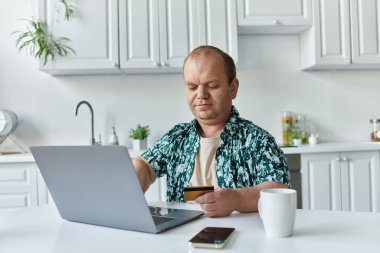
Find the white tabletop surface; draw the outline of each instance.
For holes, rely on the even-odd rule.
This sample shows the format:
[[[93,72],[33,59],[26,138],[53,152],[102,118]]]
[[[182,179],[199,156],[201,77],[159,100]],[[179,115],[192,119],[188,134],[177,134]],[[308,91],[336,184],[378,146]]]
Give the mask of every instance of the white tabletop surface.
[[[76,223],[61,219],[54,205],[50,205],[17,212],[0,214],[0,253],[33,253],[60,252],[64,253],[81,252],[120,252],[124,253],[135,252],[139,253],[148,252],[214,252],[218,250],[197,249],[189,247],[187,241],[205,226],[228,226],[238,229],[227,246],[219,252],[271,252],[275,253],[320,252],[380,252],[380,213],[371,213],[297,210],[295,229],[293,236],[288,238],[270,238],[265,235],[262,223],[257,213],[244,214],[236,213],[224,218],[208,218],[204,217],[192,222],[161,234],[149,234]],[[197,204],[175,204],[174,206],[183,208],[198,209]],[[155,203],[164,207],[166,203]]]

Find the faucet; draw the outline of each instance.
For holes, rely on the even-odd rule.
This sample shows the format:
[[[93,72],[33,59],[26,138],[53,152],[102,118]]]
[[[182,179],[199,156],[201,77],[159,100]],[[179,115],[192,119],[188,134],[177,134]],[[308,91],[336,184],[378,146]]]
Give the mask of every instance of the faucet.
[[[79,107],[83,104],[85,104],[89,107],[91,114],[91,134],[90,145],[101,145],[101,141],[97,142],[95,141],[94,134],[94,116],[93,109],[90,103],[86,101],[82,101],[78,103],[76,109],[75,116],[77,116]]]

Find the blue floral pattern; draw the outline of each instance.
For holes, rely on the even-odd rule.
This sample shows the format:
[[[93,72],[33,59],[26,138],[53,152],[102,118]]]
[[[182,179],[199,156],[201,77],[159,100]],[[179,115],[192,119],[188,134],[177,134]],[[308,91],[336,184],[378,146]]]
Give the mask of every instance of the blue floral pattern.
[[[290,175],[284,155],[281,149],[277,146],[274,138],[266,131],[249,121],[239,117],[239,113],[233,105],[230,116],[224,129],[221,134],[221,142],[216,152],[215,160],[215,164],[218,186],[221,188],[238,188],[251,187],[267,181],[271,181],[280,182],[290,187]],[[141,155],[151,166],[158,178],[167,174],[167,201],[179,201],[183,202],[183,187],[188,186],[192,176],[196,157],[200,143],[200,138],[196,128],[197,122],[195,119],[189,123],[184,123],[176,125],[152,147]]]

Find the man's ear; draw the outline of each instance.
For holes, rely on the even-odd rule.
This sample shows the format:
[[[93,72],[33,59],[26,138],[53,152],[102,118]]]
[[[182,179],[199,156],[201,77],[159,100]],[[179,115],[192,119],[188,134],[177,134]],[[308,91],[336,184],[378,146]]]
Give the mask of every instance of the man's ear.
[[[232,99],[235,99],[236,98],[239,86],[239,81],[236,77],[231,83],[230,86],[231,96],[232,94]]]

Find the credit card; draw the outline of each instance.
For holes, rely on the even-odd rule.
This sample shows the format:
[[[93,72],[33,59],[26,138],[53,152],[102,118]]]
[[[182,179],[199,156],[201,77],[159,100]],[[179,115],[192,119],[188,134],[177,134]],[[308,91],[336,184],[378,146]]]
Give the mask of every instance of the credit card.
[[[192,186],[188,187],[184,187],[184,200],[187,201],[194,201],[197,197],[209,192],[213,192],[214,190],[214,186]]]

